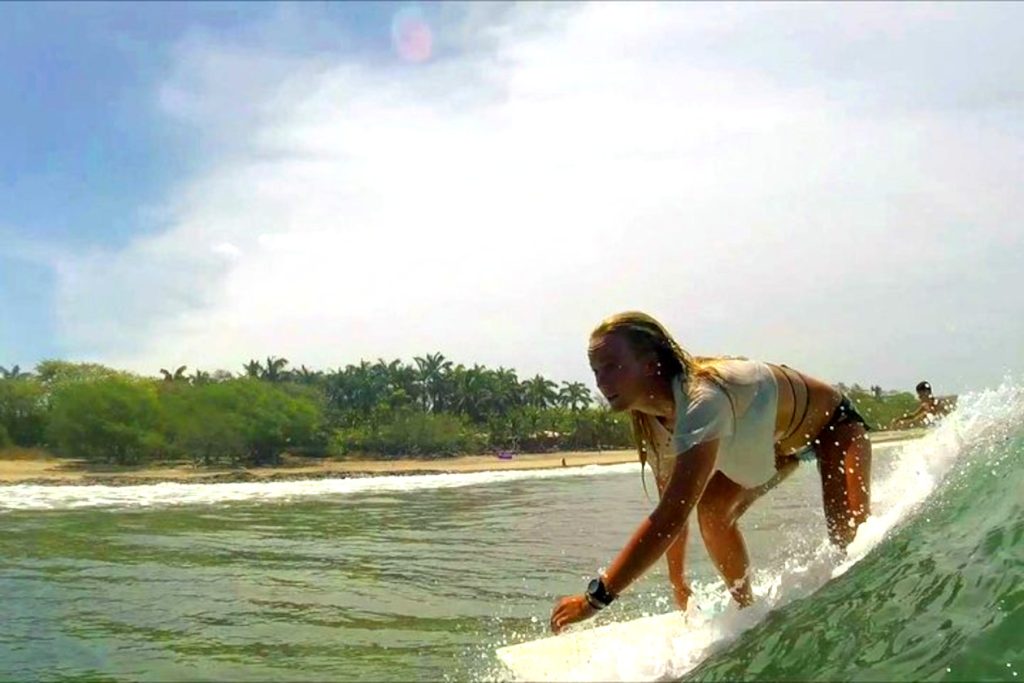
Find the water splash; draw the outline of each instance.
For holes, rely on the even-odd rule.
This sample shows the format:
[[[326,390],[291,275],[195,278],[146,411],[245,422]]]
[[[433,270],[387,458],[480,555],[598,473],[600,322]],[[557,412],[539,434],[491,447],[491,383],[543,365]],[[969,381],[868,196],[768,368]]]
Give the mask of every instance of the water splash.
[[[1007,380],[996,389],[964,395],[957,410],[924,437],[895,450],[892,470],[873,486],[873,516],[860,528],[845,557],[825,541],[813,546],[792,538],[783,564],[754,572],[755,605],[739,611],[729,600],[719,581],[694,584],[695,594],[684,620],[663,617],[619,623],[602,649],[592,640],[588,652],[564,652],[564,657],[545,662],[544,668],[530,667],[530,675],[500,666],[489,671],[484,678],[538,678],[537,671],[543,671],[543,680],[662,680],[682,677],[714,653],[736,641],[743,633],[762,622],[768,615],[793,602],[808,597],[832,579],[840,577],[877,547],[897,526],[914,517],[924,502],[952,476],[967,469],[974,460],[988,458],[993,450],[1024,431],[1024,387]]]

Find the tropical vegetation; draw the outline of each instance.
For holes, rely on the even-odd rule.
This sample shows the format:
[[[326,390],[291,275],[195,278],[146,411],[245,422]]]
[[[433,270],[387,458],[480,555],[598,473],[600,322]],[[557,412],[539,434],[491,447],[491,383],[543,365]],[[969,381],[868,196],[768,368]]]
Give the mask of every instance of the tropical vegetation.
[[[541,375],[520,379],[512,368],[456,364],[440,353],[428,353],[408,363],[378,359],[326,371],[292,365],[284,358],[251,359],[238,372],[193,370],[185,366],[159,369],[159,377],[146,377],[97,364],[49,360],[39,363],[32,372],[0,366],[0,447],[42,448],[65,457],[126,465],[187,460],[199,466],[277,464],[284,453],[316,457],[441,457],[467,453],[585,450],[631,447],[628,416],[610,412],[582,382],[553,381]],[[844,387],[870,422],[882,426],[916,406],[913,395],[854,387]]]

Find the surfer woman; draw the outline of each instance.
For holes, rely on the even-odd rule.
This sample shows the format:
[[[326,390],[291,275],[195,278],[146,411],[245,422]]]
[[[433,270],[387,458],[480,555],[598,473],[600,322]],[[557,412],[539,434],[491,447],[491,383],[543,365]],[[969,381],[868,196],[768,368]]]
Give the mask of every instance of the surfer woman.
[[[870,512],[871,443],[866,437],[867,424],[845,396],[829,385],[783,365],[774,365],[743,359],[695,358],[681,348],[657,320],[641,312],[624,312],[604,320],[591,334],[588,356],[599,388],[613,411],[629,411],[641,465],[651,464],[661,499],[603,575],[591,581],[585,594],[563,598],[554,608],[549,625],[556,633],[605,607],[665,554],[677,604],[685,610],[691,591],[684,577],[684,557],[690,514],[696,509],[700,531],[708,552],[736,602],[743,607],[752,603],[748,553],[736,521],[755,501],[794,471],[802,454],[816,456],[822,484],[825,514],[830,542],[844,550]]]

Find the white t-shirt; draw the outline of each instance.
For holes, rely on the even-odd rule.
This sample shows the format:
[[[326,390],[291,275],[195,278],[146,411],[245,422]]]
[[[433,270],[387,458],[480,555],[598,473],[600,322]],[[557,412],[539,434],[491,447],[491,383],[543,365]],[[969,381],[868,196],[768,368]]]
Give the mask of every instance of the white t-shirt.
[[[672,433],[654,419],[656,442],[650,463],[657,477],[667,479],[675,465],[675,457],[696,445],[716,438],[720,440],[716,469],[744,488],[754,488],[767,482],[775,473],[774,437],[778,395],[778,388],[771,370],[765,363],[747,360],[717,361],[714,366],[728,391],[728,396],[720,384],[708,378],[696,378],[683,385],[679,376],[672,382],[676,405],[676,419]]]

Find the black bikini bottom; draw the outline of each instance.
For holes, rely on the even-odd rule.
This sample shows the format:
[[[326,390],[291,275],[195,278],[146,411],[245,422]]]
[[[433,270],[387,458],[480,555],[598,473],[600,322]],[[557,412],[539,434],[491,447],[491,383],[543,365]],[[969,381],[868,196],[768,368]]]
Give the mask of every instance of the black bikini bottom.
[[[869,432],[871,429],[866,420],[856,409],[846,395],[843,395],[841,402],[822,431],[825,432],[845,423],[852,422],[859,422]]]
[[[819,441],[830,431],[843,424],[851,422],[860,423],[866,431],[872,430],[866,420],[856,409],[847,396],[843,395],[840,403],[837,407],[829,421],[814,440]],[[798,459],[802,461],[814,460],[818,457],[812,445],[793,455]]]

